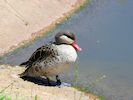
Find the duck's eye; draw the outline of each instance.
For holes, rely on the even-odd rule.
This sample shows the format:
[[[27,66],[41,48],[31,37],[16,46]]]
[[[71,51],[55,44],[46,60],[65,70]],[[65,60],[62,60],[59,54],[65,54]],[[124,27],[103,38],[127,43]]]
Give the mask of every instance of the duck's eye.
[[[66,33],[68,34],[64,34],[64,35],[73,40],[75,40],[75,38],[74,34]]]

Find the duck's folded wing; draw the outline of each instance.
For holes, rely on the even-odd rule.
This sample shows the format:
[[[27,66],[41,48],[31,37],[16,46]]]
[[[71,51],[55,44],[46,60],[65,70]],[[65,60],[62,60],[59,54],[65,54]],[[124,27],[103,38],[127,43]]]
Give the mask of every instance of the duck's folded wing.
[[[24,62],[21,64],[19,65],[24,65],[29,66],[36,62],[46,58],[50,56],[51,54],[52,56],[52,51],[50,47],[50,45],[44,45],[46,46],[42,46],[35,51],[31,56],[28,61]]]

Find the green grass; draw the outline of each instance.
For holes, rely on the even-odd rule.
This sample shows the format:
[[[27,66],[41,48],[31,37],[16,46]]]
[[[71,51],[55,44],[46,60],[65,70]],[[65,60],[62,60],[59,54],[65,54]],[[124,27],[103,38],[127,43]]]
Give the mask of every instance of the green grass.
[[[99,100],[105,100],[105,97],[101,96],[98,96]]]
[[[14,82],[10,83],[7,87],[3,88],[0,92],[0,100],[12,100],[11,96],[9,96],[5,94],[4,95],[4,91],[8,88],[13,85]]]
[[[4,94],[0,94],[0,100],[12,100],[12,98],[11,97]]]
[[[3,93],[4,94],[0,94],[0,100],[13,100],[12,97]],[[33,98],[33,100],[38,100],[38,96],[36,94]],[[15,100],[17,100],[16,98]]]
[[[35,94],[34,100],[38,100],[38,96],[36,95]]]

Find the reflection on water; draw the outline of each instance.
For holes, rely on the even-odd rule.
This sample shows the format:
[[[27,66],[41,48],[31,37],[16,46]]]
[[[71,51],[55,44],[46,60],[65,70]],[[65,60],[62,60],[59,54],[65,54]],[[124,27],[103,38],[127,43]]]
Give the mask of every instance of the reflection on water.
[[[31,55],[34,50],[40,46],[53,38],[53,34],[61,30],[65,30],[67,29],[71,30],[76,33],[77,40],[78,44],[82,47],[83,51],[79,53],[79,63],[78,67],[79,71],[78,80],[78,84],[82,86],[86,87],[90,86],[90,88],[93,92],[106,96],[107,100],[133,100],[133,94],[132,96],[133,90],[133,72],[132,74],[133,68],[133,61],[132,63],[133,57],[133,47],[132,45],[133,41],[132,37],[133,37],[132,31],[133,22],[132,17],[133,19],[133,11],[132,13],[133,5],[132,7],[133,1],[131,0],[127,0],[123,3],[115,2],[117,0],[101,0],[101,3],[97,0],[95,0],[95,4],[89,5],[81,12],[77,14],[76,14],[69,20],[58,27],[52,32],[47,36],[47,39],[44,39],[44,37],[38,39],[32,44],[26,48],[20,50],[0,60],[1,63],[15,64],[19,64],[27,59]],[[63,76],[66,81],[70,82],[74,81],[72,77],[74,73],[73,70],[69,70],[67,74]]]

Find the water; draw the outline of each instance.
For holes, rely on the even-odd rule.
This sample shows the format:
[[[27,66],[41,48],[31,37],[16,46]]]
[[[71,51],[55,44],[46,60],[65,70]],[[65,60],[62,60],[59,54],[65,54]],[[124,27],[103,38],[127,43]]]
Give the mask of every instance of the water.
[[[133,100],[133,72],[132,74],[133,68],[133,47],[132,45],[133,41],[132,37],[133,37],[132,31],[133,33],[133,10],[132,12],[133,6],[133,0],[94,0],[94,1],[90,6],[90,4],[83,10],[77,14],[76,14],[70,19],[62,24],[54,30],[54,31],[47,35],[47,39],[44,39],[44,37],[38,39],[33,43],[27,47],[19,50],[7,56],[2,58],[0,61],[2,63],[10,64],[14,65],[19,64],[29,58],[29,57],[35,49],[54,38],[52,35],[60,30],[71,30],[76,33],[77,40],[78,44],[82,47],[83,51],[79,53],[78,77],[78,84],[85,87],[89,87],[94,93],[105,96],[107,100]],[[73,78],[72,77],[74,73],[73,70],[69,71],[63,77],[64,80],[68,82],[72,82]]]

